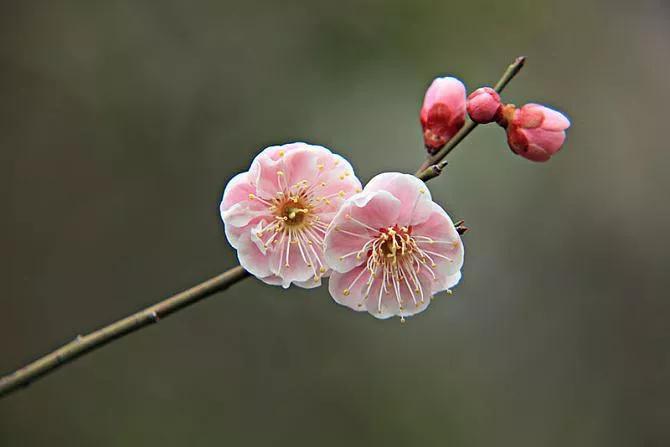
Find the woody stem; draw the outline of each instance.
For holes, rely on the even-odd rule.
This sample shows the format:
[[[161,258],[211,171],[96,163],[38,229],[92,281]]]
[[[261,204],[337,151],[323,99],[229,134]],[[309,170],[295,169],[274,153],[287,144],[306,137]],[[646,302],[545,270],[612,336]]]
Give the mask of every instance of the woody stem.
[[[124,336],[156,323],[162,319],[233,285],[251,275],[240,266],[236,266],[187,290],[181,292],[118,321],[83,336],[77,336],[74,340],[26,365],[12,373],[0,378],[0,398],[31,384],[31,383],[80,357]],[[445,157],[478,125],[469,120],[456,135],[435,155],[427,159],[415,175],[426,182],[437,176],[446,165]],[[519,57],[510,65],[496,85],[494,89],[500,93],[522,67],[526,58]]]

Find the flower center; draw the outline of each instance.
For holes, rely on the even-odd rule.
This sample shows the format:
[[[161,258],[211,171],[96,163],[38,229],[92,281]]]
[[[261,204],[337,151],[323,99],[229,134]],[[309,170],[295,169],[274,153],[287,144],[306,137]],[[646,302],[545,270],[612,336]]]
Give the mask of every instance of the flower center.
[[[412,227],[401,227],[397,225],[380,229],[378,239],[372,243],[370,256],[373,264],[376,264],[383,268],[395,265],[407,256],[411,256],[418,248],[414,239],[411,235],[412,231]]]
[[[370,231],[377,231],[377,236],[370,238],[359,250],[340,256],[341,260],[350,256],[354,256],[358,259],[366,258],[365,267],[347,288],[343,288],[343,295],[348,296],[355,285],[359,283],[358,287],[362,287],[362,300],[368,299],[374,283],[379,281],[378,294],[375,298],[378,312],[382,313],[382,295],[393,295],[401,311],[408,305],[417,307],[431,296],[431,291],[425,289],[422,283],[421,276],[436,280],[435,266],[437,267],[434,259],[438,257],[453,262],[450,258],[430,250],[429,246],[435,243],[446,243],[453,244],[457,241],[437,241],[425,236],[413,235],[411,225],[407,227],[395,225],[376,230],[349,215],[345,215],[347,219]],[[402,296],[401,290],[408,290],[410,297]],[[348,232],[336,226],[335,231]],[[363,301],[356,305],[362,307]]]
[[[328,223],[322,221],[320,215],[324,206],[330,205],[332,200],[344,199],[344,191],[328,195],[323,194],[324,189],[328,186],[324,180],[312,183],[302,180],[292,185],[286,184],[283,171],[278,171],[278,190],[274,196],[263,198],[252,194],[248,195],[250,200],[256,200],[265,205],[272,219],[264,224],[256,233],[264,248],[276,254],[277,263],[276,267],[277,275],[281,275],[282,269],[291,267],[291,263],[295,261],[296,254],[305,265],[312,270],[314,282],[318,282],[327,269],[322,258],[323,239],[328,228]]]
[[[310,219],[306,219],[311,215],[311,207],[303,202],[299,197],[293,197],[277,207],[276,215],[284,221],[284,224],[290,227],[298,227],[306,223]]]

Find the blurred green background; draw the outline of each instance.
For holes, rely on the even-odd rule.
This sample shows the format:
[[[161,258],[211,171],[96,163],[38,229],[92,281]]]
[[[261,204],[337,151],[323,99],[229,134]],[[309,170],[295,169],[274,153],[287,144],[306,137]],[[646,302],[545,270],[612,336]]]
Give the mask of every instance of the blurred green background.
[[[326,291],[283,290],[250,280],[143,331],[113,343],[0,402],[0,446],[178,446],[211,445],[370,446],[670,446],[670,345],[668,275],[670,256],[670,155],[665,118],[670,97],[670,7],[666,1],[388,1],[376,0],[306,1],[113,1],[59,1],[6,1],[0,7],[0,142],[3,209],[0,311],[0,372],[5,373],[63,343],[233,266],[237,260],[224,235],[217,208],[225,183],[268,144],[302,140],[325,145],[349,158],[363,181],[386,169],[413,172],[423,156],[417,115],[423,93],[433,77],[452,73],[471,89],[494,82],[516,55],[528,55],[528,64],[503,95],[508,103],[543,102],[566,112],[573,122],[564,150],[547,164],[533,164],[510,153],[497,126],[480,127],[453,154],[446,174],[429,185],[436,199],[468,224],[464,278],[452,297],[439,296],[427,312],[400,324],[397,319],[383,322],[336,305]]]

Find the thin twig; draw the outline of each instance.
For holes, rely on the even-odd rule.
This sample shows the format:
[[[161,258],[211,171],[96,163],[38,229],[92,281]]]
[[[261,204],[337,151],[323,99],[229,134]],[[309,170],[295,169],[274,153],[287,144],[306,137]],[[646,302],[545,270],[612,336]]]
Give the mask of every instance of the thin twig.
[[[60,348],[40,358],[15,372],[0,379],[0,397],[26,386],[41,377],[89,352],[101,347],[114,340],[157,322],[175,312],[227,288],[250,275],[242,267],[237,266],[178,294],[125,318],[86,335],[77,337],[73,340]]]
[[[22,388],[85,354],[103,346],[108,343],[159,321],[167,316],[229,287],[251,275],[238,265],[227,271],[145,309],[84,336],[78,336],[74,340],[18,370],[0,379],[0,398]],[[464,127],[436,154],[428,159],[416,173],[417,177],[427,181],[439,175],[447,164],[444,159],[454,147],[475,128],[476,124],[468,120]],[[509,67],[495,86],[495,90],[500,92],[522,67],[525,59],[521,56]]]
[[[444,159],[478,124],[468,118],[464,125],[448,142],[443,148],[434,155],[428,158],[415,173],[417,177],[425,181],[438,176],[441,172],[440,164]],[[522,68],[525,62],[525,57],[516,57],[514,62],[507,68],[500,79],[494,87],[499,94]]]

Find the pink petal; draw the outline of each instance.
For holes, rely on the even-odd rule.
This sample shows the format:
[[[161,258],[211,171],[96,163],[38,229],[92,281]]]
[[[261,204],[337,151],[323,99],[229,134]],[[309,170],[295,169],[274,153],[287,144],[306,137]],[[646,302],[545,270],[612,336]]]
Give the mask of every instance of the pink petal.
[[[326,247],[325,254],[326,263],[336,271],[345,272],[366,261],[367,253],[363,253],[359,259],[351,253],[359,251],[369,241],[378,235],[379,229],[393,224],[397,219],[400,209],[400,202],[389,193],[385,191],[380,191],[371,193],[363,192],[358,194],[347,200],[332,221],[324,241]]]
[[[286,237],[282,242],[275,244],[268,257],[270,269],[272,273],[282,278],[284,288],[288,288],[291,282],[305,282],[311,279],[314,281],[315,273],[314,268],[319,272],[320,265],[325,263],[321,258],[321,254],[317,251],[318,256],[321,264],[314,257],[314,253],[310,252],[313,260],[314,267],[308,266],[297,244],[289,244]],[[317,283],[320,275],[317,275]],[[303,251],[308,248],[303,248]]]
[[[528,104],[523,108],[528,108],[539,111],[543,114],[544,118],[542,122],[542,128],[548,130],[561,131],[570,127],[570,121],[564,114],[548,107],[537,104]]]
[[[242,234],[238,242],[237,254],[241,266],[251,274],[259,278],[267,277],[272,274],[269,264],[269,258],[263,253],[259,249],[256,243],[251,240],[251,234],[248,232]]]
[[[349,214],[352,222],[356,224],[359,231],[365,230],[372,231],[392,225],[398,221],[402,206],[401,202],[390,193],[386,191],[376,191],[372,192],[364,192],[357,194],[350,199],[345,204],[335,217],[334,221],[343,222],[347,219],[346,215]]]
[[[451,289],[456,286],[461,279],[462,275],[460,270],[452,275],[442,277],[440,281],[433,282],[433,295],[443,291]]]
[[[333,223],[325,238],[324,243],[327,248],[325,251],[325,256],[326,264],[335,271],[342,272],[346,272],[359,265],[365,262],[367,258],[367,253],[363,252],[361,256],[357,257],[354,253],[360,251],[366,242],[370,240],[374,237],[370,231],[349,220],[344,220],[339,223]]]
[[[529,146],[534,145],[543,149],[550,155],[552,155],[558,151],[562,146],[565,140],[565,131],[551,131],[540,128],[535,129],[522,129],[520,130],[526,137]]]
[[[369,276],[365,271],[365,266],[359,266],[347,272],[343,273],[335,271],[331,274],[329,281],[329,291],[334,300],[339,304],[346,306],[357,311],[363,311],[367,310],[363,297],[363,293],[367,286],[366,282]]]
[[[428,219],[422,224],[413,227],[413,235],[418,241],[420,236],[430,238],[432,242],[428,241],[420,242],[419,247],[423,250],[429,251],[428,255],[436,265],[433,269],[438,277],[438,283],[445,276],[453,275],[460,270],[463,264],[464,254],[464,248],[460,237],[452,221],[446,212],[437,203],[432,203],[432,211]]]
[[[426,92],[423,105],[423,109],[431,109],[437,103],[444,103],[448,105],[451,110],[462,110],[465,114],[466,89],[463,83],[459,80],[453,77],[437,77],[430,85]]]
[[[518,153],[523,157],[529,160],[537,162],[545,162],[549,160],[551,156],[545,149],[539,146],[532,144],[530,144],[525,151]]]
[[[426,309],[430,303],[432,295],[432,276],[429,276],[427,271],[423,270],[417,277],[419,283],[418,286],[411,280],[400,282],[397,291],[387,285],[386,291],[382,286],[382,279],[377,276],[366,301],[366,306],[369,313],[379,319],[385,319],[395,316],[411,316],[419,313]],[[381,299],[381,311],[380,308],[380,297]]]
[[[251,225],[263,217],[268,215],[267,210],[259,203],[249,199],[249,195],[255,193],[255,187],[248,182],[248,173],[244,172],[237,175],[228,183],[225,189],[220,207],[221,217],[225,224],[225,230],[228,241],[234,248],[238,248],[238,241],[242,233],[248,230],[247,227]]]
[[[273,159],[269,157],[263,157],[263,152],[254,159],[249,172],[250,178],[255,184],[257,195],[267,200],[274,198],[277,192],[283,190],[286,180],[279,175],[279,171],[282,171],[282,161]]]
[[[249,181],[249,177],[248,172],[243,172],[233,177],[228,183],[225,188],[220,208],[221,213],[237,203],[248,200],[250,194],[255,192],[255,188]]]
[[[386,226],[397,224],[402,226],[406,226],[422,222],[427,218],[431,208],[424,206],[432,202],[431,195],[424,182],[412,175],[392,172],[390,173],[383,173],[376,176],[369,181],[365,188],[365,192],[386,191],[392,194],[402,205],[396,222],[387,222]]]

